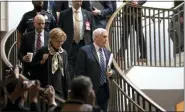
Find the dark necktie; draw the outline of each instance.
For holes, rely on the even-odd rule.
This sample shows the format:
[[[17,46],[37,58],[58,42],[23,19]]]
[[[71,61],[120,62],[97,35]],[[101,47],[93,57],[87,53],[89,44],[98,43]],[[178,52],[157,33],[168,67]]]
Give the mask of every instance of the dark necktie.
[[[104,85],[102,84],[106,83],[106,78],[105,69],[106,65],[105,67],[105,61],[103,57],[103,49],[101,48],[99,49],[100,57],[100,67],[101,71],[100,80],[100,85]]]
[[[38,34],[36,47],[36,51],[37,51],[42,47],[41,34],[39,32]]]

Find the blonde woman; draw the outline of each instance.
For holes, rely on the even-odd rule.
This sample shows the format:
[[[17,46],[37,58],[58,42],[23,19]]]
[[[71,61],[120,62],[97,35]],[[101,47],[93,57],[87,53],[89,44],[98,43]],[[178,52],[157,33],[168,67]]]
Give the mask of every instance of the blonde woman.
[[[65,42],[66,38],[66,34],[59,28],[55,28],[49,32],[49,39],[48,46],[42,48],[38,51],[33,59],[32,64],[32,79],[36,79],[40,80],[42,88],[43,87],[45,87],[47,85],[52,85],[54,88],[56,92],[55,93],[64,99],[67,99],[67,95],[68,89],[70,82],[70,77],[68,74],[68,65],[67,52],[61,47],[64,42]]]

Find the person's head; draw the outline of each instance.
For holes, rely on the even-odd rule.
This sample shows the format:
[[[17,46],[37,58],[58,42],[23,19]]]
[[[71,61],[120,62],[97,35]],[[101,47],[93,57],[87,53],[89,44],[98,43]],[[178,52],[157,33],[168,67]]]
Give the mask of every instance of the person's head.
[[[72,4],[73,8],[75,8],[77,10],[81,7],[82,3],[82,0],[72,0]]]
[[[92,83],[90,79],[91,78],[89,78],[85,76],[79,76],[75,78],[74,78],[71,84],[70,91],[70,95],[72,96],[69,96],[73,99],[85,101],[83,102],[86,103],[88,102],[88,98],[90,98],[89,95],[90,97],[92,93],[94,96],[94,92]]]
[[[34,26],[37,32],[39,32],[39,33],[43,31],[45,27],[45,19],[43,15],[39,14],[35,16],[34,19]]]
[[[49,40],[54,48],[57,49],[59,49],[65,41],[67,37],[66,36],[65,32],[63,31],[59,28],[55,28],[51,30],[49,34],[49,38],[50,36]]]
[[[27,93],[26,89],[25,91],[21,88],[21,84],[22,85],[20,80],[18,79],[16,79],[12,80],[14,79],[8,80],[8,79],[4,81],[6,81],[5,86],[9,97],[10,96],[13,94],[16,94],[17,95],[16,98],[15,102],[18,103],[22,103],[20,104],[25,103],[20,100],[24,100],[24,102],[27,98]],[[17,91],[21,91],[19,93],[15,92]]]
[[[32,4],[33,4],[35,10],[37,11],[41,11],[41,10],[43,6],[43,1],[45,0],[36,1],[38,0],[32,0]]]
[[[98,45],[100,47],[104,47],[106,44],[108,38],[108,34],[107,30],[106,30],[102,28],[98,28],[94,30],[93,33],[93,39],[96,45]]]

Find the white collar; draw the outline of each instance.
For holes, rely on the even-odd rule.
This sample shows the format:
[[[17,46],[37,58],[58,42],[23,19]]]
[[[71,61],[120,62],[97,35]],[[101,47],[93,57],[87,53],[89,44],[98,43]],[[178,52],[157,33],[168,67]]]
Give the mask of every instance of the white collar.
[[[40,32],[41,36],[44,36],[44,30],[42,30],[41,34]],[[35,29],[35,34],[38,35],[39,34]]]
[[[97,53],[98,52],[99,52],[100,47],[94,42],[95,43],[93,43]]]
[[[79,13],[83,12],[81,10],[81,7],[77,10],[76,9],[72,7],[73,13],[75,13],[75,11],[78,11]]]

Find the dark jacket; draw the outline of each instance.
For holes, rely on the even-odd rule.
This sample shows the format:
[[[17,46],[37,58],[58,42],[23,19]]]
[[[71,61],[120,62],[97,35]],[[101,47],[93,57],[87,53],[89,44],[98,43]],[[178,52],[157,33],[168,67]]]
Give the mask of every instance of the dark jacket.
[[[70,100],[66,101],[66,102],[62,108],[62,112],[70,112],[74,111],[79,112],[102,112],[102,111],[99,107],[95,106],[97,107],[87,104],[86,105],[83,101],[77,100]]]
[[[33,25],[34,21],[34,18],[37,14],[36,10],[31,10],[33,11],[26,12],[23,16],[17,28],[18,31],[22,33],[33,31],[35,29],[34,27],[34,23]],[[57,27],[55,17],[54,19],[53,15],[48,12],[44,10],[41,10],[40,14],[44,16],[45,18],[45,31],[49,32],[50,30],[56,27]]]
[[[100,76],[101,72],[99,62],[98,56],[95,49],[94,44],[90,44],[92,45],[87,45],[79,49],[79,50],[76,61],[76,65],[75,74],[76,72],[75,76],[78,76],[83,75],[91,78],[91,80],[93,84],[93,88],[95,91],[95,93],[97,93],[99,88],[100,82]],[[106,68],[108,63],[111,53],[110,51],[108,51],[105,47],[104,50],[104,51],[106,59]],[[106,91],[108,98],[109,96],[109,88],[108,77],[107,79],[106,88],[105,92]]]
[[[130,15],[131,13],[132,17],[134,14],[135,16],[138,15],[138,16],[142,15],[142,8],[133,7],[129,5],[126,4],[124,7],[124,10],[122,11],[124,11],[126,15]],[[141,1],[139,0],[138,3],[138,5],[142,6],[142,5],[146,3],[147,0],[143,0]],[[130,3],[129,1],[128,3]]]
[[[68,88],[69,90],[71,80],[69,75],[68,72],[68,63],[67,54],[65,50],[64,51],[64,52],[60,54],[63,62],[62,64],[63,68],[63,75],[60,70],[59,68],[53,75],[51,71],[52,55],[49,55],[48,59],[46,60],[45,64],[40,64],[40,62],[42,59],[44,54],[45,54],[49,53],[48,48],[48,46],[41,48],[37,53],[33,59],[32,64],[31,62],[32,70],[32,74],[31,78],[40,80],[42,88],[43,87],[45,87],[47,85],[52,85],[54,88],[56,92],[54,92],[62,98],[65,99],[69,98],[68,97]]]
[[[36,54],[35,45],[35,31],[30,31],[32,32],[25,33],[22,38],[20,47],[18,55],[19,60],[22,62],[23,66],[23,75],[27,76],[28,72],[30,72],[30,63],[25,62],[23,61],[23,57],[28,53],[26,52],[30,52],[34,53],[34,55]],[[49,34],[48,32],[44,31],[44,45],[46,46],[48,44]]]
[[[69,8],[68,1],[54,1],[54,3],[52,9],[52,14],[55,18],[57,21],[57,17],[56,12],[60,12]],[[43,9],[47,11],[48,7],[48,1],[44,1]]]
[[[16,102],[14,103],[12,103],[8,98],[8,103],[6,107],[3,109],[2,108],[2,112],[41,112],[41,111],[38,104],[37,103],[33,103],[33,101],[30,105],[30,108],[25,107]]]
[[[67,39],[63,45],[63,47],[67,52],[69,56],[70,54],[70,53],[73,41],[74,35],[74,30],[73,17],[73,13],[72,8],[70,8],[66,10],[61,12],[60,14],[59,23],[59,27],[66,33],[67,37]],[[82,9],[82,13],[83,17],[84,35],[83,39],[85,43],[85,45],[91,44],[92,42],[92,33],[94,29],[95,24],[94,23],[94,19],[93,15],[89,11]],[[90,29],[86,29],[86,22],[89,22],[90,26],[89,25]]]
[[[108,20],[108,18],[112,15],[113,11],[113,9],[111,1],[99,1],[103,7],[104,8],[100,10],[101,12],[101,14],[96,16],[94,16],[95,20],[96,28],[105,28],[107,24]],[[92,10],[94,10],[92,7],[91,5]]]

